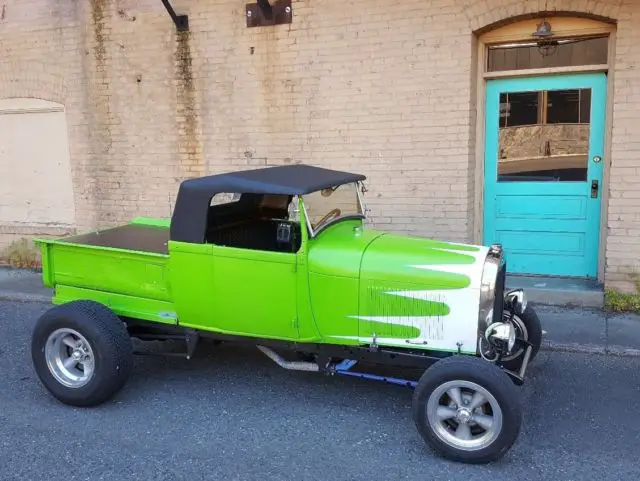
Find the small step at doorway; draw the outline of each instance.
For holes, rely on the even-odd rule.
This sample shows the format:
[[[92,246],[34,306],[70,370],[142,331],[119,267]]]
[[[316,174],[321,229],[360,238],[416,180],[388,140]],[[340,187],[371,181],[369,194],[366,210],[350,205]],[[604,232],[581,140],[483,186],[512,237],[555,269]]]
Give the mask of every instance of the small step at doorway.
[[[602,284],[595,280],[534,276],[511,275],[507,276],[506,285],[507,289],[521,288],[525,290],[527,299],[533,303],[569,307],[582,307],[603,309],[604,305],[604,289]]]

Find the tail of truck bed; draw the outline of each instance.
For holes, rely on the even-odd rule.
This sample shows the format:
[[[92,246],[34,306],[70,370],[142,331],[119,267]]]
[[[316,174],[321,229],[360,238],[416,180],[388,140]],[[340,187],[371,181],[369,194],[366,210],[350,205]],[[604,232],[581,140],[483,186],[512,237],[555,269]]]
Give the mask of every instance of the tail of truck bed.
[[[139,218],[126,225],[91,233],[56,239],[38,239],[33,242],[41,248],[43,284],[55,289],[54,304],[59,304],[80,298],[96,300],[109,306],[116,312],[139,312],[140,318],[165,322],[174,316],[167,279],[169,225],[167,221]]]

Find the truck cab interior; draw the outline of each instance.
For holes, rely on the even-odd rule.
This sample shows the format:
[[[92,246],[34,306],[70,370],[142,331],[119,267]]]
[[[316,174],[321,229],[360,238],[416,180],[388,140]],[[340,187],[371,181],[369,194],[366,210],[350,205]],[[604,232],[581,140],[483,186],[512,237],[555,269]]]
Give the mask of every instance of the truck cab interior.
[[[266,251],[295,253],[299,250],[301,243],[301,232],[299,223],[289,219],[289,205],[294,197],[290,195],[268,194],[256,194],[244,193],[231,200],[223,202],[216,201],[218,196],[214,196],[208,211],[206,233],[206,242],[220,246]]]

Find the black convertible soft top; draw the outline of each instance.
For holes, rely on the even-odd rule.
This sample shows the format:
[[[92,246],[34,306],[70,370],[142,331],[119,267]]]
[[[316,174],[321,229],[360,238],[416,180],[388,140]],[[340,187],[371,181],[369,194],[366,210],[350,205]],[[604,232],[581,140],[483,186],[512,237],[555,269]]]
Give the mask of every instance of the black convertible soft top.
[[[170,235],[171,240],[201,244],[204,240],[207,218],[212,197],[219,193],[263,194],[304,195],[327,188],[354,182],[366,180],[364,175],[340,171],[304,164],[294,164],[233,172],[190,179],[183,181],[180,186],[171,222]]]
[[[303,195],[323,189],[347,183],[365,180],[365,175],[339,171],[303,164],[296,164],[255,169],[208,176],[187,180],[182,183],[181,190],[203,193],[210,197],[218,193],[241,193]]]

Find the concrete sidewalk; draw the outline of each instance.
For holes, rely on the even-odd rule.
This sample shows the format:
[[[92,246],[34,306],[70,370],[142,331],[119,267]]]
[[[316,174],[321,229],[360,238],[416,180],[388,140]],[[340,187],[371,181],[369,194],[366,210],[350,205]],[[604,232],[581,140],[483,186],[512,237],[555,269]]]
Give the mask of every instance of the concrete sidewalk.
[[[50,302],[53,293],[53,290],[43,286],[41,273],[33,271],[0,267],[0,300]]]
[[[544,348],[550,350],[594,353],[601,354],[640,356],[640,316],[632,314],[608,314],[599,309],[580,307],[558,307],[532,303],[535,306],[545,330]],[[52,290],[43,286],[41,274],[33,271],[15,270],[0,267],[0,301],[51,302]]]

